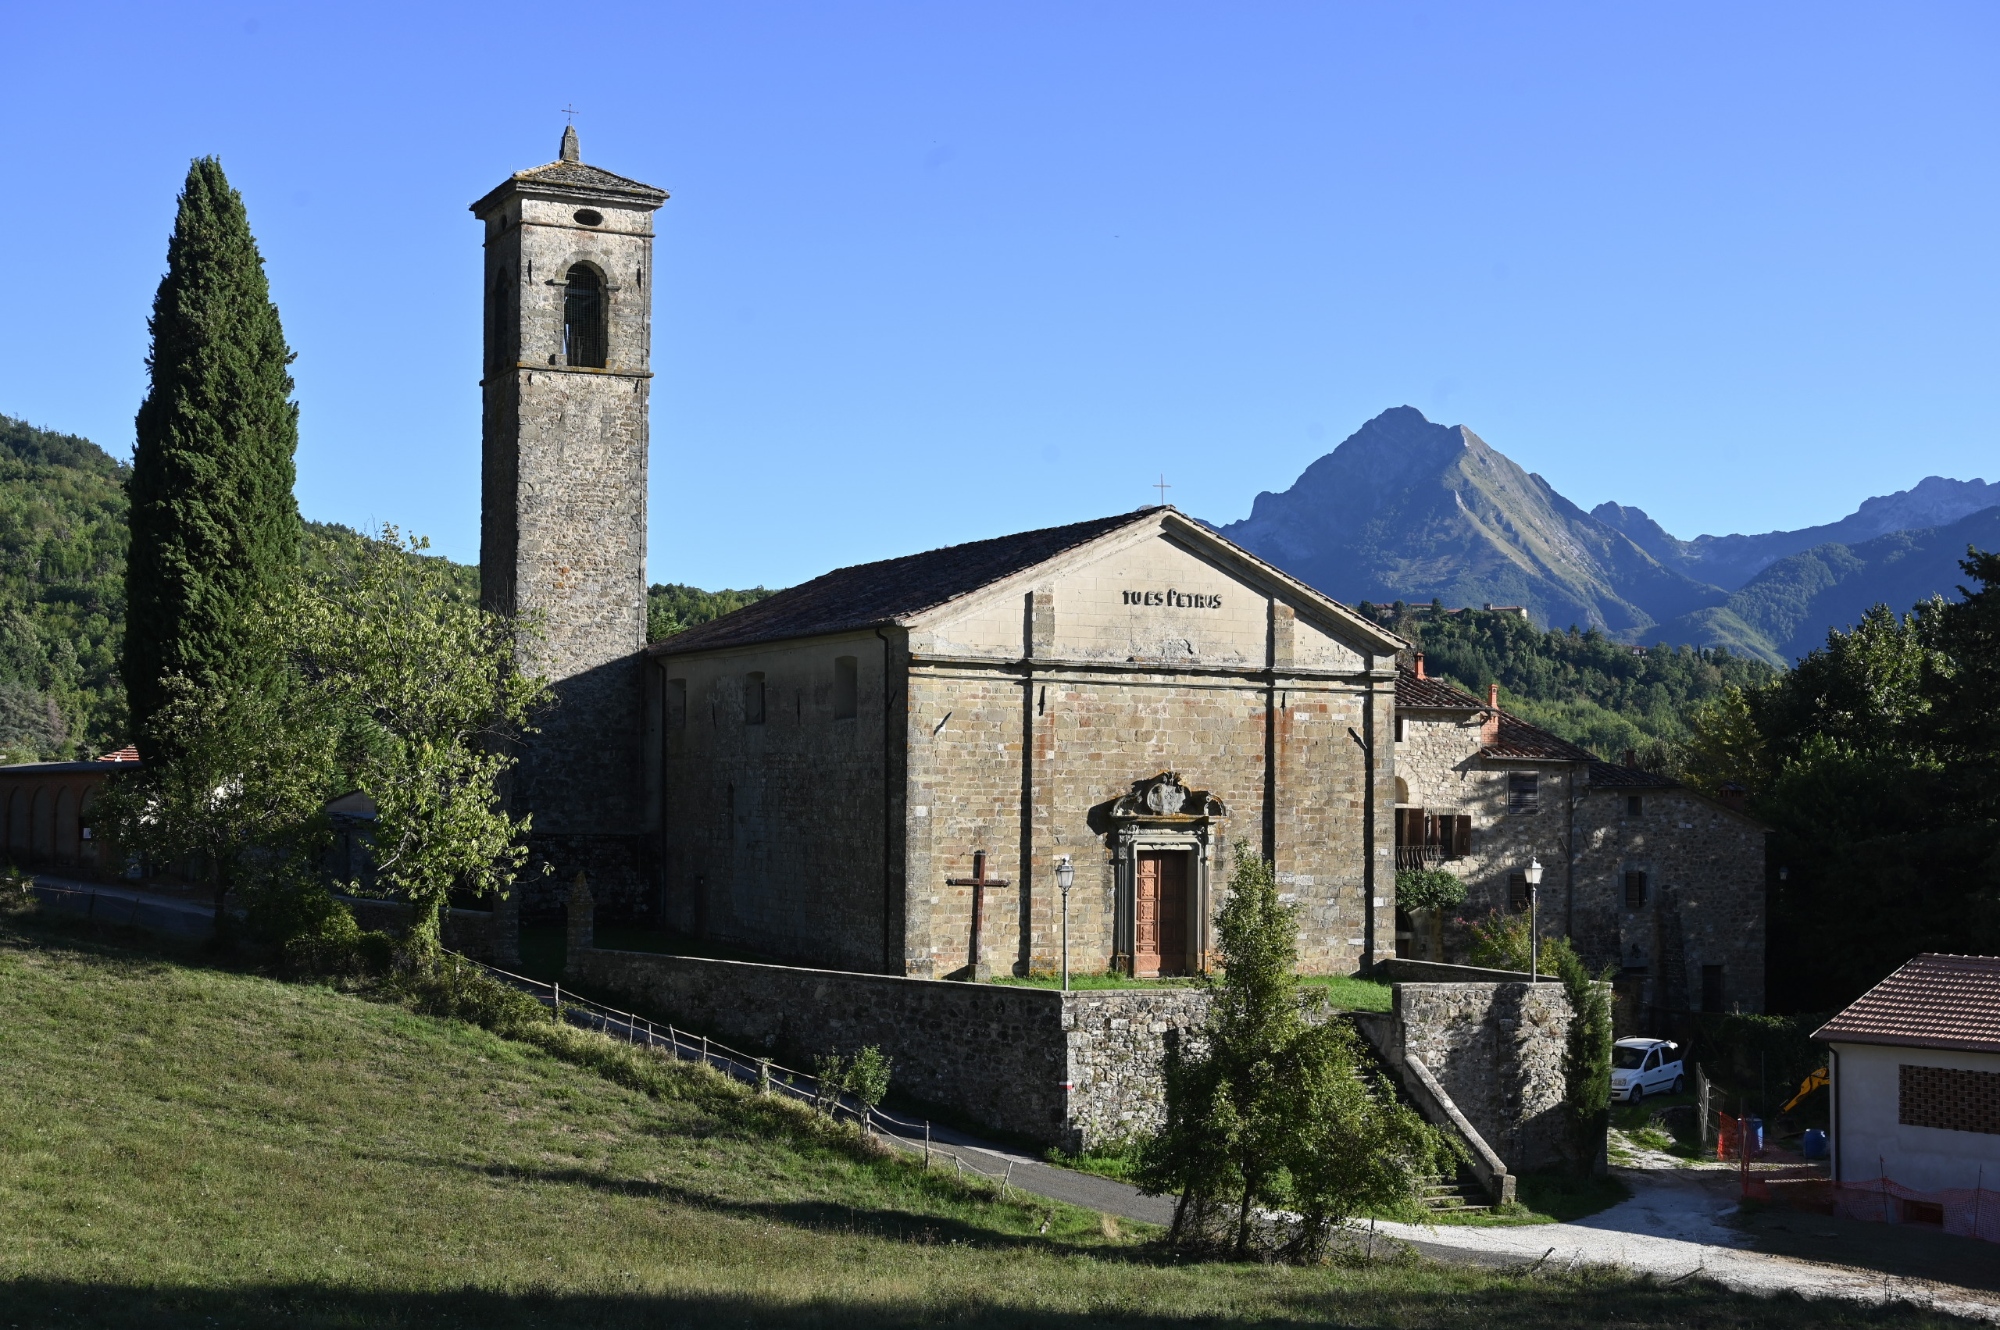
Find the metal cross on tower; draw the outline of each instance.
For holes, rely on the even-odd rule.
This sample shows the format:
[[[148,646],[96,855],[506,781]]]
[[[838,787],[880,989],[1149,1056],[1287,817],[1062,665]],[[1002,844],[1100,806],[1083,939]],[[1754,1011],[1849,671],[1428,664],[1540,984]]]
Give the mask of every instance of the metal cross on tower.
[[[566,123],[573,123],[573,117],[577,112],[573,105],[566,105],[562,110],[566,117]]]
[[[1164,481],[1164,476],[1162,472],[1159,480],[1153,487],[1160,491],[1160,502],[1163,507],[1166,503],[1165,492],[1172,487]]]

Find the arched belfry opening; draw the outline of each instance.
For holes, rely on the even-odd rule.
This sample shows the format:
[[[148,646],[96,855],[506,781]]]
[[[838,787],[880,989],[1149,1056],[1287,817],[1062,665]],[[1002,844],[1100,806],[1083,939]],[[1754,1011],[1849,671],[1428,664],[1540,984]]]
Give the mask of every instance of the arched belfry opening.
[[[606,322],[605,284],[601,275],[588,264],[576,264],[569,269],[565,281],[563,304],[563,339],[566,362],[571,367],[604,368],[607,363],[608,341]]]

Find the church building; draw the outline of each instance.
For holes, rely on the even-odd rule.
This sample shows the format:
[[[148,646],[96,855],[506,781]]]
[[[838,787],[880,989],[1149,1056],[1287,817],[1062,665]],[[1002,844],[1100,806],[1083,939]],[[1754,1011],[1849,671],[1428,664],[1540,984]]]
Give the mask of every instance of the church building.
[[[779,961],[928,978],[1047,973],[1062,965],[1139,976],[1189,974],[1212,964],[1214,916],[1237,854],[1268,856],[1300,917],[1302,966],[1310,972],[1351,974],[1397,954],[1396,869],[1446,867],[1469,883],[1468,914],[1521,908],[1527,872],[1542,863],[1543,933],[1573,936],[1593,964],[1619,963],[1637,1002],[1660,1011],[1761,1005],[1763,830],[1736,811],[1626,765],[1615,768],[1476,697],[1397,665],[1403,640],[1164,505],[838,570],[647,647],[645,566],[654,218],[667,193],[584,163],[571,129],[555,162],[515,173],[472,206],[486,235],[481,584],[484,603],[525,623],[520,665],[551,680],[556,702],[522,741],[506,799],[533,820],[523,910],[547,917],[579,872],[609,917],[666,926]],[[1404,951],[1457,960],[1444,919],[1401,918]]]
[[[837,570],[650,647],[663,699],[661,860],[665,922],[684,931],[804,964],[931,977],[1048,973],[1061,965],[1065,868],[1071,970],[1171,976],[1205,968],[1214,949],[1211,922],[1236,853],[1268,855],[1301,916],[1304,969],[1351,974],[1393,947],[1392,719],[1399,639],[1167,506]]]

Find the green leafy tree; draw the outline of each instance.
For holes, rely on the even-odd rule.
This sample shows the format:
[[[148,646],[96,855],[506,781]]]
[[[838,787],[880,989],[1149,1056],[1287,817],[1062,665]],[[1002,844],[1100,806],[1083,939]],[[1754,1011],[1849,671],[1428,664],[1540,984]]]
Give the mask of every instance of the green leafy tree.
[[[1770,776],[1768,748],[1753,711],[1752,696],[1739,686],[1731,685],[1695,708],[1690,718],[1690,733],[1678,776],[1690,785],[1711,797],[1732,783],[1753,794],[1768,788]]]
[[[1165,1066],[1166,1111],[1162,1128],[1141,1145],[1138,1180],[1150,1194],[1178,1194],[1170,1240],[1180,1246],[1202,1246],[1219,1234],[1240,1259],[1251,1247],[1256,1209],[1293,1206],[1304,1218],[1288,1247],[1301,1257],[1321,1256],[1339,1223],[1361,1205],[1409,1199],[1446,1150],[1435,1134],[1406,1110],[1372,1092],[1360,1079],[1359,1059],[1351,1031],[1332,1025],[1322,992],[1303,993],[1297,978],[1297,911],[1279,901],[1272,864],[1238,845],[1228,896],[1215,921],[1222,980],[1207,983],[1211,1006],[1198,1035],[1186,1045],[1170,1049]]]
[[[186,178],[151,319],[150,390],[137,415],[134,460],[129,486],[131,543],[126,572],[127,620],[122,671],[143,752],[152,757],[163,750],[150,720],[168,700],[169,677],[210,684],[241,675],[261,658],[244,647],[250,611],[290,577],[297,563],[301,527],[292,491],[297,428],[288,350],[242,201],[213,157],[194,160]]]
[[[228,932],[230,893],[241,888],[260,904],[279,894],[294,894],[302,876],[308,880],[329,838],[323,806],[338,779],[336,726],[323,699],[283,670],[271,669],[256,679],[168,677],[154,725],[168,755],[111,781],[93,807],[93,826],[116,851],[212,881],[217,935]],[[254,647],[260,638],[248,631],[240,638]]]
[[[510,817],[500,800],[499,781],[515,762],[509,747],[547,697],[545,682],[521,675],[513,665],[520,626],[458,595],[450,564],[422,556],[429,543],[386,526],[335,574],[313,584],[298,606],[291,647],[295,669],[338,709],[354,754],[353,779],[378,805],[372,852],[378,881],[411,904],[410,951],[422,960],[437,955],[441,912],[455,889],[481,894],[506,890],[525,859],[529,817]]]

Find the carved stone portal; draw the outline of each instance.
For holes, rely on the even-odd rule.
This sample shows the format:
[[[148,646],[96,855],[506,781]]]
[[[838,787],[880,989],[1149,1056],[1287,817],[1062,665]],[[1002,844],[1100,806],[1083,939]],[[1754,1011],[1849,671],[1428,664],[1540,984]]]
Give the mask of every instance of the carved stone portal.
[[[1229,815],[1225,803],[1209,792],[1191,789],[1176,772],[1168,771],[1134,782],[1128,792],[1112,803],[1111,838],[1116,884],[1113,968],[1138,977],[1207,971],[1210,967],[1211,947],[1209,926],[1213,853],[1220,822]]]

